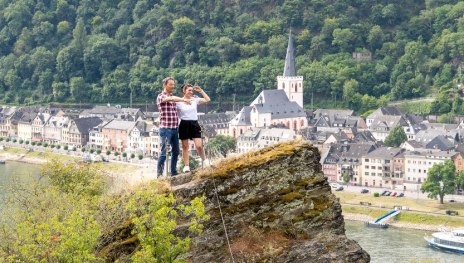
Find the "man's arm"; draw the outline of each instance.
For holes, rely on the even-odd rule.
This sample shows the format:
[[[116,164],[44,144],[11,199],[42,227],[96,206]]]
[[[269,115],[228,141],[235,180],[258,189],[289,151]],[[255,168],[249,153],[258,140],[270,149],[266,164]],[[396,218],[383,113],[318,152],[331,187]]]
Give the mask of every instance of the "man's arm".
[[[166,96],[161,99],[162,102],[183,102],[190,105],[191,104],[191,100],[189,99],[187,99],[175,96]]]

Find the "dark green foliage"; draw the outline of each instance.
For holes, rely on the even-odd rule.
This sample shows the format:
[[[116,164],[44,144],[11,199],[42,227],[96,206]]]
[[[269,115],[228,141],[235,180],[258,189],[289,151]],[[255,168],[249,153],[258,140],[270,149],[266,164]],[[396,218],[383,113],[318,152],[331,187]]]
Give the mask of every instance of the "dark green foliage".
[[[441,204],[443,204],[443,199],[446,194],[453,194],[455,190],[455,186],[461,184],[461,178],[455,176],[455,167],[453,161],[448,160],[443,163],[436,164],[431,167],[427,173],[427,177],[426,181],[422,184],[421,189],[422,193],[427,192],[429,198],[439,199]]]
[[[209,140],[205,147],[207,157],[210,158],[224,157],[230,152],[234,152],[236,147],[236,138],[230,136],[218,135]]]
[[[454,85],[463,80],[459,67],[464,60],[464,2],[451,0],[429,1],[374,0],[370,1],[305,1],[299,0],[283,1],[198,1],[188,6],[182,1],[54,1],[0,1],[0,90],[4,96],[0,99],[2,103],[29,104],[56,102],[127,103],[131,93],[134,102],[153,101],[161,86],[160,80],[169,74],[175,76],[179,83],[190,82],[202,85],[212,99],[215,108],[226,111],[234,93],[239,104],[248,104],[262,89],[275,89],[277,75],[282,73],[288,31],[292,29],[296,53],[297,73],[305,78],[305,103],[309,104],[312,97],[329,105],[352,108],[362,113],[378,106],[387,99],[405,99],[427,95],[435,88]],[[371,52],[373,60],[355,61],[351,52]],[[441,114],[451,112],[459,113],[458,107],[440,105],[437,111]]]
[[[390,131],[389,135],[385,138],[385,145],[391,147],[399,147],[403,142],[407,141],[407,136],[402,127],[398,125]]]

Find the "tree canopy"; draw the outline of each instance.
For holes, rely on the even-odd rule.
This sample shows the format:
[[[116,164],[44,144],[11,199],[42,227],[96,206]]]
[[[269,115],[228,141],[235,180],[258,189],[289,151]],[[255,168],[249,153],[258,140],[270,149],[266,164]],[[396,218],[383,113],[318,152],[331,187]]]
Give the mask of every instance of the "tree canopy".
[[[128,194],[119,193],[111,196],[106,190],[106,182],[110,180],[93,164],[71,163],[64,164],[57,161],[44,164],[41,174],[48,180],[28,184],[17,181],[8,190],[8,195],[2,202],[2,212],[0,216],[0,262],[101,262],[108,261],[107,254],[100,253],[108,240],[113,238],[115,229],[127,227],[127,221],[133,224],[131,241],[138,241],[137,249],[132,256],[132,262],[184,262],[182,255],[189,250],[191,237],[200,234],[203,229],[202,221],[208,218],[203,205],[203,198],[199,197],[185,204],[177,203],[172,194],[168,192],[167,188],[155,180],[149,184],[141,185],[134,191]],[[188,228],[187,234],[181,234],[175,231],[178,227],[178,222],[182,222],[182,227]]]
[[[454,163],[450,160],[448,160],[443,163],[433,165],[427,172],[427,177],[426,181],[422,184],[421,189],[422,193],[427,192],[429,198],[435,199],[439,198],[440,203],[443,204],[443,199],[446,194],[454,194],[455,190],[456,181],[455,172],[455,168]]]
[[[336,106],[351,107],[361,113],[379,106],[379,98],[404,99],[428,95],[433,91],[448,88],[462,81],[461,66],[464,59],[464,2],[455,0],[432,1],[372,0],[346,1],[294,0],[281,2],[252,0],[226,2],[219,0],[180,1],[132,0],[111,1],[37,0],[0,0],[0,90],[5,95],[0,99],[2,103],[26,104],[55,102],[69,103],[85,101],[92,103],[129,103],[129,93],[138,102],[153,101],[161,87],[161,79],[168,75],[174,75],[180,83],[189,82],[202,85],[214,101],[232,102],[230,94],[235,94],[238,101],[246,104],[263,89],[275,89],[277,76],[283,71],[287,36],[290,28],[294,37],[297,71],[305,80],[305,103],[309,104],[312,95],[322,103],[329,101]],[[370,59],[353,59],[352,52],[369,55]],[[440,103],[437,111],[444,112],[448,109]],[[457,104],[454,110],[461,111]]]
[[[397,125],[391,130],[387,137],[386,137],[384,142],[386,146],[393,147],[399,147],[403,142],[407,141],[407,136],[403,129],[400,125]]]

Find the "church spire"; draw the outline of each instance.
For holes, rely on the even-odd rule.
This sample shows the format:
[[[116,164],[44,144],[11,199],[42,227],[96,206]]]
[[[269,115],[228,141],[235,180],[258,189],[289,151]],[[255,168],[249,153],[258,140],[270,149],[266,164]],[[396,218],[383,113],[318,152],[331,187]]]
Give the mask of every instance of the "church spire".
[[[283,76],[288,77],[296,76],[295,63],[294,50],[292,37],[291,30],[290,30],[288,42],[288,44],[286,56],[284,69]]]

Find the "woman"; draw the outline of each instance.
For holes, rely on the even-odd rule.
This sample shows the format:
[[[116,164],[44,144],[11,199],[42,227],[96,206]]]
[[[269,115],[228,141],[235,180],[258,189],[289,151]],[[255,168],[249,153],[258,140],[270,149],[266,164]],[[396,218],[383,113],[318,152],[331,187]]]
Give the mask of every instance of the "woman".
[[[201,129],[198,123],[197,105],[209,102],[210,100],[209,96],[198,86],[194,86],[190,84],[185,84],[181,87],[183,94],[183,98],[190,101],[191,105],[181,102],[177,102],[176,104],[180,119],[181,119],[179,127],[179,139],[181,140],[182,148],[182,156],[184,164],[183,172],[190,172],[189,161],[189,139],[193,141],[196,149],[201,158],[203,165],[209,165],[209,160],[206,160],[205,154],[202,143],[201,134]],[[193,95],[194,91],[201,93],[202,98]]]

